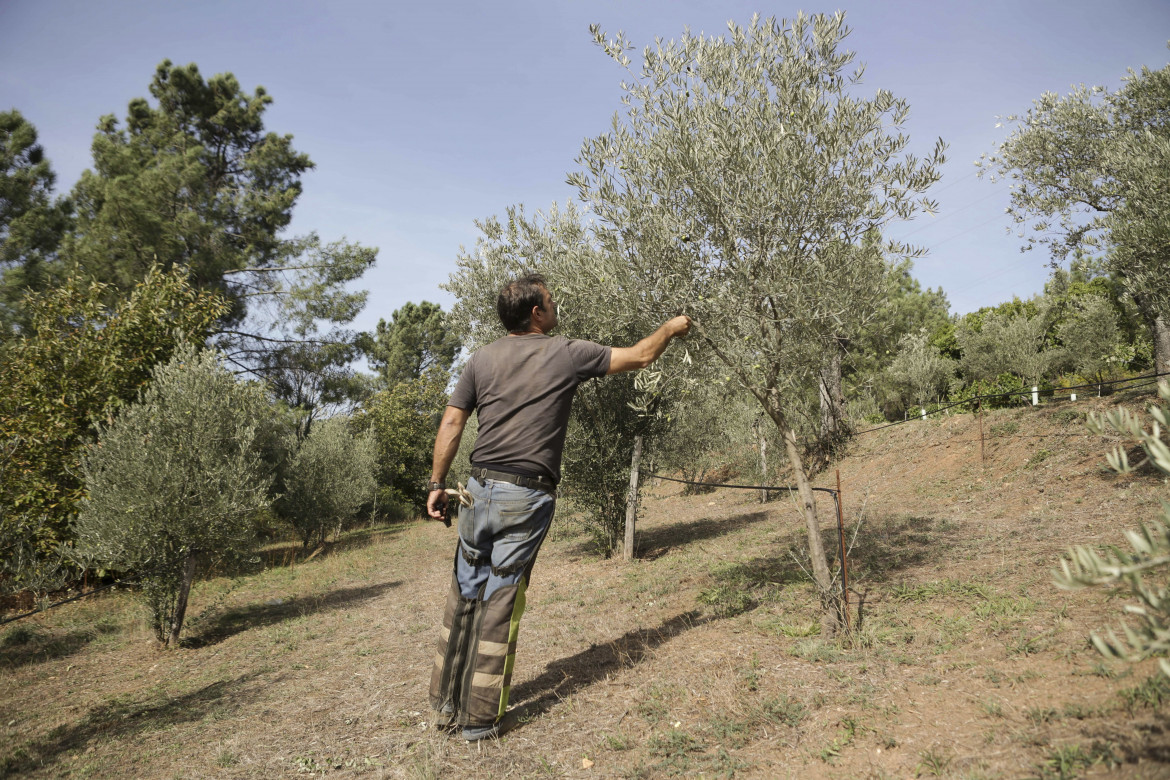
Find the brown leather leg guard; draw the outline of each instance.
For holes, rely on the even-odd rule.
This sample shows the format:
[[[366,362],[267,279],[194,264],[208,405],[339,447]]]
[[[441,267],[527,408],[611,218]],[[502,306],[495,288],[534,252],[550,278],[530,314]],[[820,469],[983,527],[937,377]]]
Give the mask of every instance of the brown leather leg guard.
[[[501,588],[480,604],[477,610],[469,655],[461,686],[459,722],[464,725],[489,725],[503,716],[507,709],[520,619],[524,611],[527,577],[523,577],[519,583]]]
[[[443,614],[442,626],[430,682],[429,697],[431,706],[436,710],[447,708],[453,713],[459,713],[462,709],[460,682],[466,665],[478,600],[463,598],[454,574]]]

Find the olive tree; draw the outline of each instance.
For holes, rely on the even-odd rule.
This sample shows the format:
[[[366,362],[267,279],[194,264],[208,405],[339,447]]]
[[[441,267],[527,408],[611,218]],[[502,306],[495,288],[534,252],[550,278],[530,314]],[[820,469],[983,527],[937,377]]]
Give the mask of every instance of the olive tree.
[[[1122,622],[1120,635],[1112,629],[1091,636],[1093,646],[1106,657],[1135,661],[1161,654],[1160,665],[1165,675],[1170,675],[1170,662],[1164,657],[1170,645],[1170,505],[1163,501],[1161,514],[1150,523],[1125,533],[1130,550],[1113,546],[1102,552],[1086,545],[1073,547],[1061,562],[1061,570],[1055,574],[1056,586],[1070,590],[1093,586],[1117,586],[1138,600],[1138,604],[1125,606],[1126,614],[1136,620],[1134,624]],[[1130,464],[1124,447],[1119,445],[1107,457],[1108,465],[1119,474],[1126,474],[1148,463],[1164,475],[1170,475],[1170,449],[1163,435],[1170,426],[1170,411],[1165,404],[1170,398],[1170,383],[1162,382],[1158,388],[1163,404],[1150,407],[1147,419],[1122,408],[1090,417],[1089,428],[1098,433],[1117,433],[1139,442],[1146,455],[1142,463]]]
[[[906,334],[899,342],[897,355],[886,372],[891,383],[900,394],[903,408],[910,402],[922,407],[946,392],[957,368],[956,361],[941,354],[930,341],[930,334],[924,329],[916,333]]]
[[[728,34],[717,38],[690,34],[645,48],[638,70],[630,70],[632,47],[621,33],[611,40],[594,26],[595,42],[630,75],[623,85],[625,113],[615,115],[609,132],[584,142],[578,161],[584,168],[568,178],[594,214],[605,253],[628,264],[638,282],[643,308],[660,317],[683,310],[694,317],[698,339],[758,402],[779,431],[799,489],[816,583],[822,594],[824,631],[835,632],[839,617],[807,469],[797,441],[795,412],[832,371],[843,347],[877,311],[889,258],[919,256],[922,251],[881,239],[886,224],[936,206],[922,194],[938,179],[945,146],[940,139],[925,159],[907,152],[909,104],[880,88],[869,99],[858,95],[864,69],[842,45],[849,31],[842,13],[782,20],[754,18],[746,28],[730,23]],[[830,386],[830,401],[840,398]]]
[[[222,365],[216,353],[182,345],[167,364],[157,367],[139,403],[124,408],[110,424],[99,426],[98,440],[81,461],[88,494],[81,504],[76,524],[78,556],[90,564],[137,575],[150,609],[156,638],[170,647],[177,644],[184,619],[188,596],[200,560],[214,564],[245,553],[254,540],[254,517],[268,502],[269,477],[257,447],[258,432],[269,414],[268,400],[259,385],[240,383]]]
[[[354,435],[350,432],[348,421],[341,418],[331,418],[314,426],[308,436],[301,441],[290,435],[290,447],[293,451],[285,465],[284,492],[273,505],[278,515],[289,522],[300,536],[305,547],[322,545],[330,533],[339,532],[373,496],[376,486],[374,477],[376,458],[373,437],[369,433]]]
[[[1074,299],[1070,304],[1071,314],[1056,329],[1072,369],[1083,378],[1097,381],[1101,390],[1107,370],[1123,362],[1125,348],[1115,309],[1111,302],[1099,295],[1085,295]]]
[[[1006,373],[1016,376],[1026,383],[1035,385],[1046,375],[1057,356],[1048,346],[1048,323],[1046,313],[1033,306],[1033,311],[1022,311],[993,310],[977,316],[968,315],[956,325],[955,336],[961,351],[961,368],[966,381],[992,381]]]
[[[1130,71],[1121,88],[1111,93],[1101,87],[1080,85],[1064,97],[1048,91],[1035,100],[1026,113],[1005,118],[1016,127],[996,151],[981,161],[983,172],[1012,181],[1010,213],[1026,240],[1023,249],[1047,245],[1055,264],[1081,247],[1110,247],[1110,265],[1125,282],[1153,335],[1157,372],[1170,372],[1170,65],[1157,70]]]

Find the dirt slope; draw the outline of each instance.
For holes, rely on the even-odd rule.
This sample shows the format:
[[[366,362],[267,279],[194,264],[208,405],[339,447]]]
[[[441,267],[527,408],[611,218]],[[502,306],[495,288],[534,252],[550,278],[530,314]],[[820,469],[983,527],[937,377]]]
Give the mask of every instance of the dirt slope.
[[[453,548],[453,532],[427,522],[352,534],[316,561],[288,566],[288,550],[274,550],[248,577],[201,582],[193,596],[188,646],[174,653],[154,650],[130,593],[96,596],[11,625],[0,639],[0,775],[127,777],[670,777],[1170,777],[1170,739],[1165,730],[1170,685],[1158,684],[1151,661],[1133,668],[1106,664],[1087,646],[1087,633],[1112,621],[1123,602],[1100,592],[1063,593],[1051,585],[1051,570],[1069,543],[1120,543],[1121,530],[1155,514],[1168,489],[1155,474],[1120,478],[1102,471],[1106,440],[1084,432],[1082,412],[1148,396],[990,413],[984,417],[985,459],[981,461],[977,418],[958,414],[860,436],[841,463],[855,589],[864,596],[859,625],[850,641],[819,638],[812,591],[790,549],[801,546],[800,521],[786,497],[763,505],[747,490],[685,496],[666,483],[650,487],[640,519],[638,562],[597,559],[565,513],[538,563],[521,634],[512,700],[522,724],[499,742],[471,746],[427,727],[426,687]],[[829,532],[832,505],[820,506]]]

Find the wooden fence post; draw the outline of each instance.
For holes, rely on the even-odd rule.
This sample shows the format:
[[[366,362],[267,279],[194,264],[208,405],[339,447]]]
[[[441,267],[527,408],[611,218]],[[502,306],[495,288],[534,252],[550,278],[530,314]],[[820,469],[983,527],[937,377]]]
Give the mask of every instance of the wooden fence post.
[[[847,632],[851,630],[849,610],[849,594],[847,552],[843,519],[842,497],[840,471],[836,470],[837,491],[835,497],[837,513],[842,573],[843,615]]]
[[[980,445],[981,465],[985,467],[985,450],[982,408],[981,401],[977,405],[977,415],[979,424],[980,436]]]
[[[760,451],[760,464],[762,481],[765,485],[768,481],[767,454],[766,452],[767,444],[766,436],[761,418],[757,418],[753,426],[757,435]],[[766,503],[769,499],[769,491],[762,488],[759,492],[759,499],[761,503]]]

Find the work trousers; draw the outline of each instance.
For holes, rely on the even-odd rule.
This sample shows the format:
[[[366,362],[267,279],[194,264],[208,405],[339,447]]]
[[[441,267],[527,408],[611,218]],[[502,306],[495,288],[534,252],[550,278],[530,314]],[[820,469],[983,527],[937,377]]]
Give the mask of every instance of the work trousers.
[[[467,489],[473,499],[472,506],[460,508],[458,527],[459,536],[451,585],[443,614],[442,626],[428,694],[433,708],[451,713],[455,723],[474,726],[493,724],[507,709],[520,620],[525,608],[525,594],[536,557],[553,517],[556,499],[553,494],[492,479],[470,480]]]

